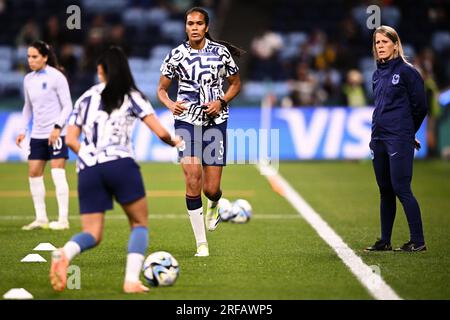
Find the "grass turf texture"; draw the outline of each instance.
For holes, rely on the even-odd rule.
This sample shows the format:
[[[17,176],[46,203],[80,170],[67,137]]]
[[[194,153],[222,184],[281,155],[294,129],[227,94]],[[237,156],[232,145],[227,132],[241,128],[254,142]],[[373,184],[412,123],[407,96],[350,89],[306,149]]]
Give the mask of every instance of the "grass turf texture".
[[[305,162],[300,164],[286,163],[281,166],[281,173],[291,184],[363,260],[368,265],[377,265],[380,269],[381,275],[390,286],[404,299],[450,299],[450,275],[447,270],[450,263],[450,215],[450,163],[438,161],[429,162],[415,161],[412,188],[421,208],[426,243],[428,251],[416,254],[389,252],[363,252],[363,248],[373,243],[380,234],[378,189],[370,162],[355,163],[351,162],[341,163],[330,162],[318,163]],[[397,212],[392,239],[393,248],[398,247],[410,239],[407,221],[401,204],[397,199]]]
[[[180,263],[180,276],[174,287],[152,288],[148,295],[126,295],[121,292],[129,230],[125,216],[117,202],[114,210],[107,212],[104,239],[100,246],[74,259],[72,263],[81,269],[81,289],[56,293],[51,289],[48,279],[49,263],[23,263],[19,261],[41,242],[49,242],[60,247],[75,233],[80,230],[76,192],[76,177],[73,164],[68,164],[67,173],[72,195],[70,199],[71,230],[67,231],[22,231],[19,227],[31,221],[34,210],[28,191],[26,163],[0,164],[0,241],[1,245],[0,294],[10,289],[23,287],[32,293],[36,299],[370,299],[371,297],[331,249],[282,197],[274,193],[267,182],[254,167],[231,165],[226,167],[223,178],[224,197],[230,199],[245,198],[253,205],[254,217],[248,224],[241,225],[222,223],[215,232],[207,232],[210,249],[210,258],[194,258],[195,242],[185,207],[183,179],[181,169],[174,164],[140,164],[149,196],[150,252],[164,250],[173,254]],[[398,254],[364,254],[360,249],[374,241],[379,229],[377,192],[370,163],[281,163],[281,172],[305,198],[363,259],[367,264],[380,266],[382,276],[404,298],[450,298],[449,286],[450,276],[446,270],[449,264],[448,251],[450,218],[444,214],[449,211],[449,165],[441,162],[417,163],[413,188],[424,212],[424,224],[429,251],[418,255]],[[46,171],[47,209],[50,220],[56,217],[57,207],[48,167]],[[399,244],[407,239],[407,226],[400,206],[392,242]],[[50,252],[39,252],[45,259],[50,260]]]

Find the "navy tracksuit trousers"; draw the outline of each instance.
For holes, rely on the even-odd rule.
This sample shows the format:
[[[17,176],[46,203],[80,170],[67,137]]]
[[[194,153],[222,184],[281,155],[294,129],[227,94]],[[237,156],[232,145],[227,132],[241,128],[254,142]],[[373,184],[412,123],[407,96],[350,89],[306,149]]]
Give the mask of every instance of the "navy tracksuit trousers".
[[[390,243],[394,220],[396,213],[396,197],[398,197],[402,205],[408,221],[410,232],[410,240],[415,243],[420,244],[424,244],[424,239],[420,208],[411,190],[411,184],[413,168],[414,150],[414,144],[409,142],[392,140],[373,140],[369,143],[372,154],[372,160],[377,183],[380,191],[381,200],[380,205],[381,231],[382,232],[381,239],[386,242]]]

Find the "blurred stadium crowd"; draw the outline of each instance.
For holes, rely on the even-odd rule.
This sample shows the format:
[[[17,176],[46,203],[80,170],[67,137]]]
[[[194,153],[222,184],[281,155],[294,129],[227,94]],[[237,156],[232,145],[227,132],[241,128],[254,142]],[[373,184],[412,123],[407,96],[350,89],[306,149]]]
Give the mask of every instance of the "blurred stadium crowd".
[[[375,4],[381,8],[381,23],[397,28],[409,60],[421,70],[426,83],[432,115],[439,115],[439,94],[448,89],[450,82],[450,56],[449,0],[414,1],[398,0],[371,1],[317,0],[284,0],[272,1],[269,12],[258,12],[258,2],[254,2],[256,14],[266,15],[266,23],[257,26],[258,30],[252,30],[247,22],[235,21],[231,10],[239,10],[239,1],[225,0],[76,0],[47,1],[41,0],[0,0],[0,100],[21,97],[23,76],[27,71],[26,53],[28,44],[37,39],[42,39],[55,47],[61,65],[65,68],[74,98],[95,82],[95,59],[106,46],[113,44],[122,46],[130,58],[130,65],[138,85],[150,98],[154,99],[162,60],[169,50],[184,39],[184,12],[191,6],[202,6],[210,12],[213,33],[218,39],[229,24],[242,23],[243,32],[254,32],[251,43],[242,43],[239,33],[225,40],[241,45],[248,53],[241,66],[244,80],[243,92],[240,97],[240,104],[258,104],[267,91],[271,91],[278,104],[284,107],[299,106],[364,106],[372,104],[371,76],[375,68],[371,52],[371,37],[373,30],[367,29],[366,22],[369,15],[366,10],[369,5]],[[81,7],[81,30],[70,30],[66,27],[67,7],[74,4]]]
[[[440,89],[446,88],[450,83],[450,37],[448,9],[450,1],[304,1],[280,0],[277,4],[272,17],[270,29],[262,31],[251,43],[252,65],[250,79],[253,81],[270,80],[282,83],[279,90],[285,90],[281,104],[285,106],[337,105],[352,106],[364,106],[372,103],[371,77],[375,67],[371,53],[371,39],[373,30],[368,29],[366,23],[370,14],[365,11],[370,5],[375,4],[381,8],[381,23],[394,27],[399,32],[406,54],[411,62],[420,69],[430,94],[436,97]]]
[[[69,81],[73,98],[78,96],[96,81],[96,59],[105,48],[111,45],[120,45],[130,58],[130,64],[138,85],[144,92],[153,97],[159,77],[159,68],[164,57],[173,46],[184,39],[184,12],[193,5],[201,5],[214,13],[217,1],[193,1],[117,0],[64,0],[60,1],[26,0],[0,0],[0,71],[3,75],[0,81],[0,97],[21,95],[23,77],[27,70],[27,46],[39,38],[52,45],[56,52],[59,62],[64,69]],[[78,5],[81,10],[81,29],[70,30],[65,26],[69,15],[65,10],[71,5]]]

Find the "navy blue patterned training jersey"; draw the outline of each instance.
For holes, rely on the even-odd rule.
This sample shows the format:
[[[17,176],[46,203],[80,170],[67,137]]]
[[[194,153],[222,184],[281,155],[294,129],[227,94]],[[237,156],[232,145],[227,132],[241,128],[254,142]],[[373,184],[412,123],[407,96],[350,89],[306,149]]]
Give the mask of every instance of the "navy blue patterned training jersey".
[[[177,101],[183,101],[185,105],[188,109],[178,116],[174,116],[176,120],[184,121],[195,125],[206,126],[212,123],[219,124],[224,122],[228,117],[228,108],[224,108],[217,117],[211,118],[205,113],[203,107],[206,103],[214,101],[223,96],[223,83],[224,79],[237,73],[239,69],[235,63],[228,49],[224,46],[208,39],[204,39],[206,40],[204,48],[199,50],[193,49],[187,41],[175,48],[167,55],[160,69],[162,75],[170,79],[178,78],[178,86]]]
[[[141,93],[134,90],[124,97],[123,103],[119,108],[115,109],[109,114],[103,110],[103,104],[101,100],[101,94],[106,85],[102,83],[93,86],[82,95],[76,102],[73,111],[68,120],[69,125],[76,125],[81,129],[84,136],[78,155],[77,164],[77,171],[82,170],[86,167],[91,167],[98,164],[123,158],[134,158],[134,150],[131,142],[132,134],[136,119],[143,119],[148,115],[154,114],[154,110],[151,104]]]

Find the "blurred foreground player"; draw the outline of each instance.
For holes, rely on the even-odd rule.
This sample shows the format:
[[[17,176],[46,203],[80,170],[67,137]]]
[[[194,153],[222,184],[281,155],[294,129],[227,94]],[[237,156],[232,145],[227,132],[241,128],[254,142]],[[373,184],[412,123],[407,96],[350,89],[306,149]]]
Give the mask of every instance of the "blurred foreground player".
[[[127,293],[145,292],[149,289],[140,283],[139,277],[148,243],[147,217],[148,213],[145,189],[139,167],[134,160],[131,142],[132,129],[136,118],[140,119],[163,141],[171,146],[176,146],[183,140],[171,136],[158,120],[150,103],[136,86],[123,51],[117,47],[111,47],[100,57],[97,67],[98,76],[101,83],[92,87],[79,98],[69,119],[69,125],[66,139],[68,145],[78,156],[77,164],[79,205],[81,214],[82,232],[74,236],[64,247],[53,252],[50,276],[52,287],[59,292],[65,289],[68,263],[78,254],[99,244],[102,238],[105,211],[113,208],[113,197],[120,203],[128,218],[131,232],[128,244],[128,252],[123,290]],[[81,133],[86,137],[80,145],[78,140]]]

